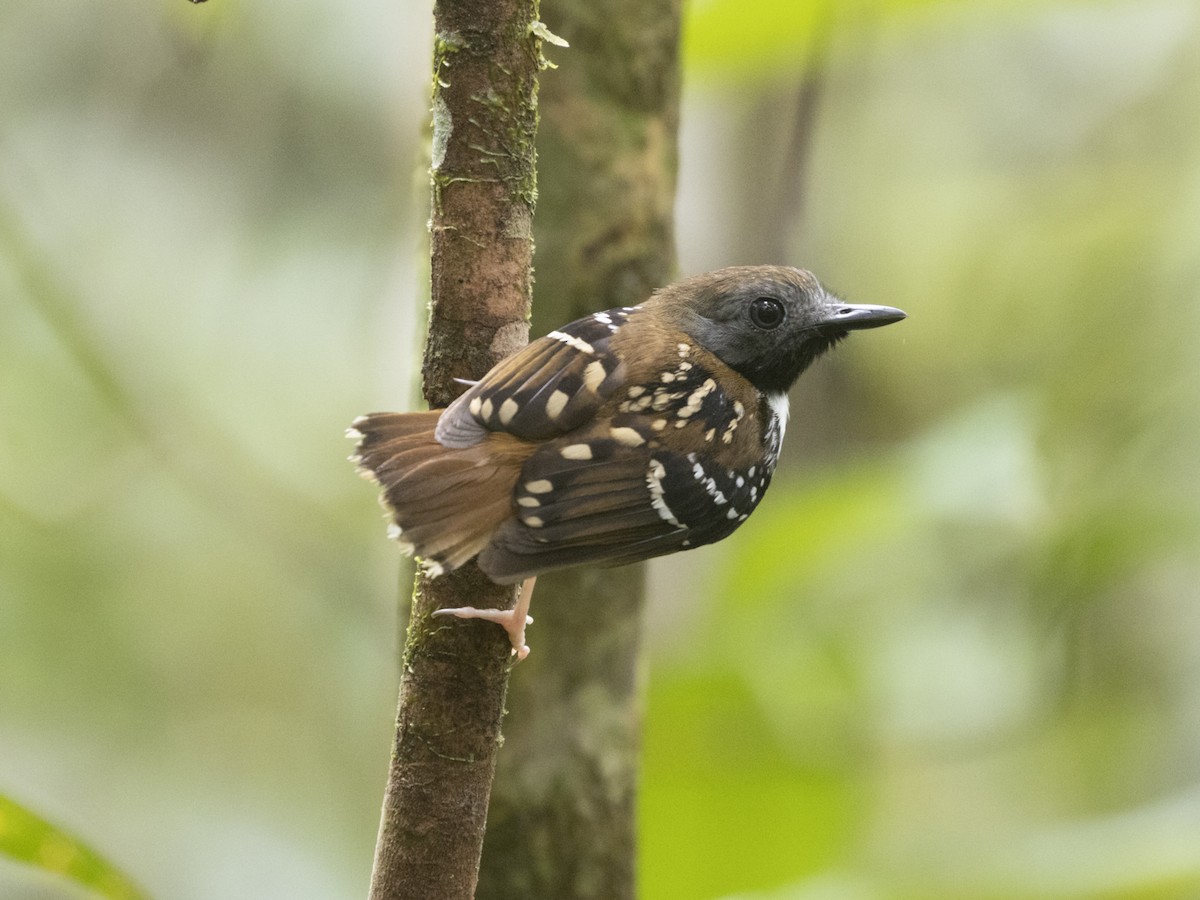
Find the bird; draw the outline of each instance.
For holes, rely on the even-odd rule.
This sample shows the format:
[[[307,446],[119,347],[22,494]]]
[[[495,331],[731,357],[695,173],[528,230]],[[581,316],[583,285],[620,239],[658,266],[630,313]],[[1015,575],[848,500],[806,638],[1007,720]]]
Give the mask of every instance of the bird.
[[[524,585],[514,610],[442,609],[435,614],[492,620],[505,627],[518,660],[526,656],[525,629],[534,580],[543,572],[580,565],[621,565],[711,544],[734,532],[760,504],[775,471],[788,421],[788,392],[803,372],[852,331],[890,325],[907,317],[894,307],[844,303],[807,270],[786,266],[734,266],[686,278],[654,291],[644,303],[593,313],[552,331],[499,362],[444,409],[403,413],[376,412],[356,418],[346,434],[358,442],[350,461],[381,489],[380,501],[390,515],[389,534],[433,578],[473,560],[492,582]]]

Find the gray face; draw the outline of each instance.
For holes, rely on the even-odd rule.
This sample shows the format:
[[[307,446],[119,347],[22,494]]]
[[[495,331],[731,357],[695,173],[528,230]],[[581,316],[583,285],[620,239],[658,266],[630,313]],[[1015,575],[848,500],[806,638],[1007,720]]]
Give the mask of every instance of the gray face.
[[[810,272],[786,267],[735,267],[679,282],[661,296],[690,335],[765,393],[785,393],[808,366],[853,329],[879,326],[905,318],[903,313],[893,308],[845,304],[827,292]]]

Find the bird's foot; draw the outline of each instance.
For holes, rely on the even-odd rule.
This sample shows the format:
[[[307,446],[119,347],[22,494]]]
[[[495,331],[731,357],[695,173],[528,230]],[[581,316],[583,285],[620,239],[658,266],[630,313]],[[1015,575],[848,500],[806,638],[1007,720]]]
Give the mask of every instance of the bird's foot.
[[[525,630],[527,625],[533,623],[533,618],[523,612],[518,615],[518,610],[479,609],[472,607],[463,607],[459,608],[448,608],[436,610],[432,615],[481,619],[499,624],[507,633],[518,662],[528,656],[530,649],[525,642]]]
[[[526,658],[530,652],[530,648],[525,642],[525,630],[527,625],[532,624],[533,618],[528,613],[536,577],[531,577],[523,583],[514,608],[509,610],[491,609],[480,609],[472,607],[448,608],[436,610],[432,615],[439,616],[452,615],[461,618],[475,618],[493,622],[504,628],[508,635],[518,662]]]

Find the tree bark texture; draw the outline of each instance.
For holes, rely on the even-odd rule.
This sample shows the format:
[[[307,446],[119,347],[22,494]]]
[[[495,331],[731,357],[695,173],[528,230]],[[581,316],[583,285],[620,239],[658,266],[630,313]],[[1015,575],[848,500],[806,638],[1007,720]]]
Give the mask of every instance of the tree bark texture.
[[[446,406],[462,388],[453,378],[475,379],[527,341],[532,274],[537,74],[543,62],[537,27],[537,0],[437,0],[434,9],[435,32],[433,111],[430,323],[423,368],[424,394],[431,407]],[[468,900],[474,896],[509,670],[509,643],[502,629],[490,623],[432,618],[434,609],[457,606],[512,607],[515,590],[493,584],[473,564],[434,580],[418,577],[405,650],[396,729],[370,891],[371,900]]]
[[[639,641],[644,585],[642,566],[555,572],[539,578],[534,600],[533,654],[515,670],[508,703],[514,715],[507,725],[493,796],[478,894],[479,899],[568,898],[572,900],[624,900],[635,896],[636,791],[641,719]],[[678,60],[680,0],[545,0],[541,8],[548,27],[571,43],[570,49],[551,52],[559,67],[547,76],[542,88],[539,145],[540,202],[536,233],[539,255],[535,332],[539,334],[595,310],[638,303],[673,277],[675,264],[673,222],[679,89]]]

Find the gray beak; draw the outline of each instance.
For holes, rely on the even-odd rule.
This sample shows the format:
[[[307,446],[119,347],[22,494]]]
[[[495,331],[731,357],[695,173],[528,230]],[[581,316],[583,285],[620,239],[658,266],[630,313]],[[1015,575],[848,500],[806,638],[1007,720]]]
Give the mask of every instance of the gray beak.
[[[835,301],[821,327],[829,327],[847,331],[874,328],[894,323],[906,318],[906,314],[899,309],[885,306],[862,304],[847,304]]]

